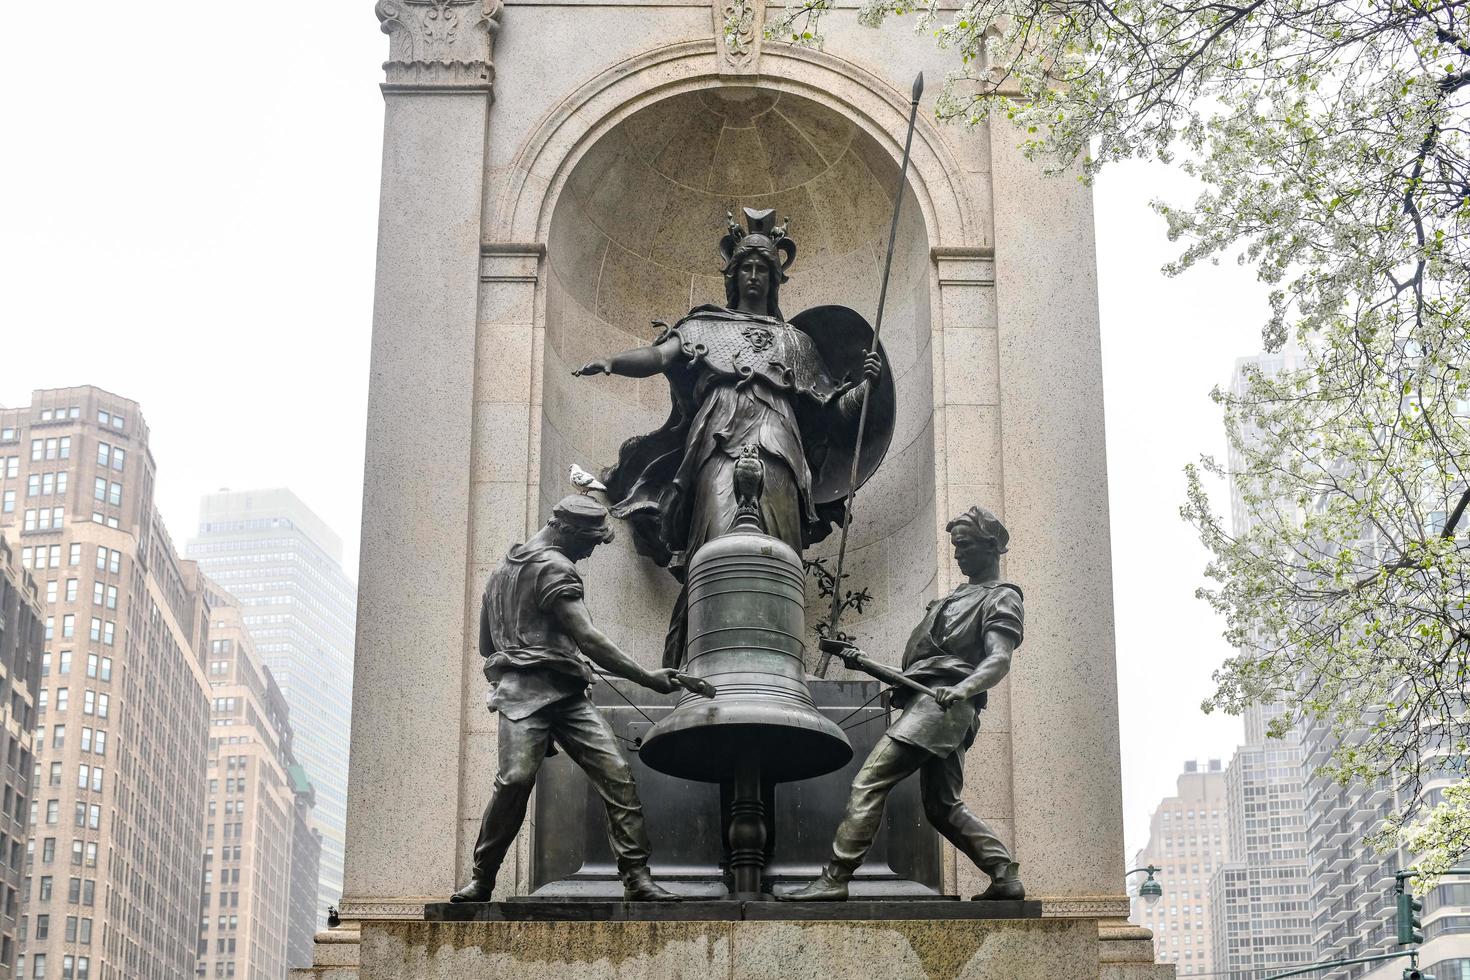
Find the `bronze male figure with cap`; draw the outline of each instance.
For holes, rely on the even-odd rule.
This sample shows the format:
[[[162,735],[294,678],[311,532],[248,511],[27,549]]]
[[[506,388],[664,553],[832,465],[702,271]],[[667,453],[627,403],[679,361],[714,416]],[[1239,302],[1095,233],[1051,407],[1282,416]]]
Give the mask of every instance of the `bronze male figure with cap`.
[[[1025,895],[1016,862],[992,829],[970,811],[962,802],[964,753],[973,743],[989,690],[1004,678],[1023,636],[1023,597],[1019,586],[1000,580],[1000,557],[1008,548],[1009,534],[997,516],[976,505],[947,524],[956,563],[966,579],[946,597],[931,603],[906,645],[900,673],[874,663],[845,640],[824,641],[823,647],[854,667],[896,684],[891,701],[903,711],[876,745],[853,782],[846,813],[835,834],[830,862],[815,883],[778,897],[791,901],[841,901],[848,897],[848,881],[865,858],[881,826],[886,797],[899,782],[918,772],[925,815],[938,831],[993,881],[978,900],[1021,900]]]
[[[498,871],[522,824],[539,767],[555,742],[588,775],[605,804],[608,835],[628,900],[671,901],[679,897],[655,884],[648,867],[650,846],[636,785],[611,729],[587,694],[595,675],[584,656],[607,671],[664,694],[680,687],[711,697],[713,686],[669,668],[649,671],[625,654],[594,625],[584,604],[584,586],[575,564],[615,537],[606,508],[589,496],[571,495],[557,504],[548,523],[523,544],[515,545],[490,575],[482,603],[479,643],[486,677],[491,683],[489,709],[499,714],[498,771],[474,851],[472,880],[452,896],[452,902],[489,902]]]

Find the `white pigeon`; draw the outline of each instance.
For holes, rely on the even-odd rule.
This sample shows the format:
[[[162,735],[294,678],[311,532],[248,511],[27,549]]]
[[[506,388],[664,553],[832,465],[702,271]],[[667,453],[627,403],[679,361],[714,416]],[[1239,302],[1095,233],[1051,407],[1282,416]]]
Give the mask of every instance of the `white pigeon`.
[[[589,494],[594,491],[606,492],[608,488],[592,474],[584,470],[577,463],[572,463],[569,469],[569,479],[576,490],[583,494]]]

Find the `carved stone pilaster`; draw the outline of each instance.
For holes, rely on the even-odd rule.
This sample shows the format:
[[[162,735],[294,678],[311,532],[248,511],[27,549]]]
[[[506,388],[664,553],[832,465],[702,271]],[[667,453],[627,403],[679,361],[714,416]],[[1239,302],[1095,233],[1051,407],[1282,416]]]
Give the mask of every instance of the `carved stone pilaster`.
[[[384,66],[386,78],[384,90],[441,91],[490,90],[493,80],[492,46],[503,6],[501,0],[378,0],[375,7],[382,31],[390,37],[390,55]]]
[[[711,0],[716,41],[720,53],[721,75],[755,75],[758,69],[764,32],[766,0]]]

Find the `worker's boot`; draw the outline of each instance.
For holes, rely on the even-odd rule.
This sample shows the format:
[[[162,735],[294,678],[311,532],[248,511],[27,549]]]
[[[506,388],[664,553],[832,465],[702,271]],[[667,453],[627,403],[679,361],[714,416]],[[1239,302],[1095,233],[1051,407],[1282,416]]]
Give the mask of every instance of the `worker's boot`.
[[[468,884],[453,894],[450,899],[450,903],[482,903],[491,901],[495,883],[495,877],[491,876],[487,878],[476,877]]]
[[[848,900],[848,881],[851,874],[835,864],[829,864],[822,872],[818,879],[803,887],[794,891],[775,896],[781,901],[798,902],[813,901],[834,902]]]
[[[680,896],[661,887],[654,880],[646,865],[631,869],[623,874],[624,894],[625,901],[673,902],[681,900]]]
[[[986,870],[993,880],[985,891],[972,898],[978,901],[1019,901],[1025,899],[1025,889],[1019,877],[1019,865],[1015,862],[1001,862]]]

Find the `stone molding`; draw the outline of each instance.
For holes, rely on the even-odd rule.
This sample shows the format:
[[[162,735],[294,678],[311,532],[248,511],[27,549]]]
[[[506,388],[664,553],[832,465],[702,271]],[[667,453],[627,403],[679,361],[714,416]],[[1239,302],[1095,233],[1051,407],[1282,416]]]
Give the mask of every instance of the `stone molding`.
[[[941,287],[953,285],[995,285],[995,249],[989,245],[972,247],[955,247],[937,246],[931,248],[930,255],[938,270],[938,282]]]
[[[386,80],[382,88],[386,94],[421,93],[491,92],[494,73],[492,58],[493,42],[503,7],[501,0],[378,0],[374,8],[382,31],[390,37],[389,60],[383,64]]]
[[[482,283],[491,282],[505,282],[536,283],[539,278],[538,273],[540,260],[545,256],[546,248],[543,243],[482,242],[481,249],[480,278]]]
[[[720,51],[721,73],[726,75],[743,76],[758,74],[763,41],[766,9],[765,0],[712,0],[715,38]]]
[[[1131,901],[1125,896],[1083,896],[1072,898],[1042,898],[1044,917],[1089,918],[1107,919],[1112,918],[1126,918],[1131,912]]]
[[[583,154],[614,126],[648,105],[677,95],[727,84],[719,42],[713,39],[672,44],[640,53],[598,73],[557,104],[524,139],[507,170],[509,178],[489,207],[491,236],[512,240],[545,240],[559,191]],[[899,159],[903,143],[892,134],[903,134],[909,118],[908,82],[901,91],[894,82],[860,65],[828,53],[785,45],[773,45],[762,52],[758,86],[777,93],[789,93],[837,110]],[[965,171],[936,123],[921,112],[914,136],[910,180],[931,241],[961,245],[983,242],[985,223],[965,181],[953,177]]]
[[[424,896],[422,897],[367,901],[357,901],[344,898],[339,906],[339,914],[344,923],[351,921],[378,920],[422,920],[424,916],[424,905],[429,902],[442,901],[442,896]]]

